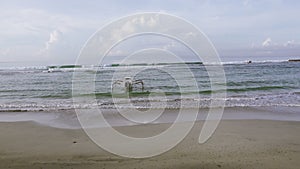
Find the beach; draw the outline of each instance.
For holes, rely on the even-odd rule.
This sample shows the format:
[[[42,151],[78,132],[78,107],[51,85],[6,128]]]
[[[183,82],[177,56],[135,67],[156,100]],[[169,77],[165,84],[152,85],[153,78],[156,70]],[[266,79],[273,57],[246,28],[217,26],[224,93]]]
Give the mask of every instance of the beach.
[[[300,1],[265,0],[253,1],[249,0],[237,1],[197,1],[193,0],[181,1],[168,0],[164,1],[82,1],[53,1],[45,0],[13,1],[1,1],[0,13],[0,169],[300,169],[300,31],[299,16]]]
[[[226,75],[226,83],[216,83],[219,89],[213,91],[205,66],[212,68],[215,66],[196,63],[187,64],[192,73],[188,76],[182,72],[184,65],[178,64],[136,66],[96,67],[75,68],[79,78],[74,78],[74,70],[63,68],[48,73],[47,67],[0,69],[1,82],[0,103],[0,169],[54,169],[135,168],[171,168],[184,168],[207,169],[222,168],[233,169],[237,168],[298,169],[300,165],[300,120],[299,105],[300,101],[299,84],[299,62],[255,62],[250,64],[238,63],[223,64]],[[89,138],[80,125],[76,111],[82,111],[80,118],[89,119],[84,126],[88,128],[99,128],[99,135],[104,136],[108,125],[103,121],[99,121],[97,110],[101,110],[103,116],[110,125],[126,136],[141,138],[146,138],[157,135],[169,128],[182,111],[183,116],[176,123],[186,123],[196,120],[194,127],[184,140],[167,152],[150,158],[137,159],[121,157],[110,153],[102,149]],[[199,135],[207,117],[209,109],[223,110],[219,108],[224,106],[224,112],[220,123],[210,139],[204,144],[198,144]],[[148,69],[133,76],[132,83],[142,79],[144,87],[139,84],[134,86],[128,96],[122,84],[112,89],[111,82],[119,80],[142,68]],[[120,72],[120,77],[113,79],[115,72]],[[166,72],[174,72],[176,80]],[[95,85],[95,89],[88,87],[91,81]],[[218,120],[218,116],[212,115],[210,120]],[[141,151],[133,146],[130,150],[137,152]],[[126,119],[120,110],[125,110]],[[183,128],[176,128],[179,134]],[[191,112],[199,112],[197,117]],[[190,83],[193,78],[197,83]],[[96,77],[92,81],[88,77]],[[184,85],[179,85],[178,80]],[[177,140],[171,137],[171,141]]]
[[[155,157],[142,159],[134,159],[119,157],[103,150],[91,141],[82,129],[70,129],[56,128],[42,125],[32,121],[22,122],[0,122],[0,168],[25,169],[55,169],[62,168],[66,169],[97,168],[197,168],[205,169],[216,168],[234,169],[235,168],[265,168],[280,169],[284,168],[295,169],[300,167],[300,121],[285,121],[249,119],[245,120],[239,120],[222,120],[216,131],[210,139],[205,144],[198,144],[198,137],[204,121],[198,121],[185,139],[175,147],[167,152]],[[154,134],[164,129],[170,125],[166,123],[159,124],[151,124],[135,126],[115,127],[120,131],[133,136],[141,136]]]

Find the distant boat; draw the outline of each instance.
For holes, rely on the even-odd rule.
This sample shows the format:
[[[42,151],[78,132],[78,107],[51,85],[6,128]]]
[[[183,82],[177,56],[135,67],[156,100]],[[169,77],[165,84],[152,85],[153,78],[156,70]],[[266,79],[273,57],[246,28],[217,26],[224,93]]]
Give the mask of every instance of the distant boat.
[[[300,59],[291,59],[289,60],[287,61],[289,62],[300,62]]]

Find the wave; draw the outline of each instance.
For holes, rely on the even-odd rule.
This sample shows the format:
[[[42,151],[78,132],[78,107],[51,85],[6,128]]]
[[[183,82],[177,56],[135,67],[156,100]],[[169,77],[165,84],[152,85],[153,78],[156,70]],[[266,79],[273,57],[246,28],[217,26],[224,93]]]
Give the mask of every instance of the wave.
[[[122,98],[133,97],[131,98],[147,97],[151,94],[152,98],[154,96],[179,96],[198,95],[196,94],[205,95],[210,95],[214,93],[222,93],[226,92],[233,93],[241,93],[255,91],[265,91],[282,90],[295,89],[295,87],[287,86],[259,86],[255,87],[248,87],[234,88],[230,88],[218,90],[210,90],[190,91],[186,92],[172,91],[160,92],[140,91],[136,91],[127,93],[125,92],[118,92],[120,93],[114,92],[104,92],[86,93],[75,95],[73,95],[71,91],[67,91],[59,93],[49,94],[34,94],[34,93],[27,97],[35,98],[50,99],[48,98],[59,99],[69,99],[73,97],[95,97],[99,99],[102,98]],[[21,91],[19,90],[1,90],[0,93],[10,93],[14,92],[17,93]],[[231,84],[226,87],[242,86],[244,85],[235,85]],[[170,90],[171,87],[166,87],[166,90]],[[26,92],[35,91],[40,91],[38,90],[30,90]],[[164,90],[164,86],[159,89]],[[6,95],[2,95],[1,97],[6,97]],[[299,95],[299,92],[294,93]]]
[[[253,87],[237,88],[227,89],[227,91],[232,92],[240,92],[255,91],[265,91],[269,90],[282,89],[289,89],[292,87],[284,86],[262,86],[258,87]]]
[[[255,61],[256,60],[252,61],[254,60],[251,61],[252,64],[255,63],[253,64],[258,63],[284,63],[289,61],[287,60],[263,60],[257,61],[259,60]],[[225,62],[221,62],[221,64],[226,65],[232,65],[239,64],[237,65],[242,64],[249,64],[249,61],[229,61]],[[209,64],[214,64],[212,63],[206,63]]]
[[[72,101],[72,93],[68,93],[67,95],[51,94],[53,95],[37,96],[40,97],[47,97],[47,99],[33,99],[26,102],[22,101],[12,101],[0,104],[0,112],[30,112],[71,110],[75,108],[82,109],[96,108],[111,109],[116,107],[123,108],[150,108],[164,108],[165,104],[169,108],[179,108],[182,106],[189,108],[196,107],[199,102],[201,108],[207,108],[210,106],[212,99],[210,96],[213,92],[223,92],[227,91],[227,98],[218,98],[226,101],[226,107],[236,107],[259,106],[299,106],[300,97],[299,96],[299,90],[294,91],[292,90],[286,90],[288,86],[263,86],[259,87],[233,88],[232,89],[212,91],[213,90],[206,90],[182,93],[178,92],[152,93],[145,91],[133,92],[129,94],[131,100],[128,100],[128,94],[122,93],[101,92],[90,94],[81,94],[73,97],[80,97],[80,100],[86,100],[83,98],[95,97],[97,102],[90,103],[76,102],[76,98]],[[264,92],[248,93],[248,91],[266,91],[269,90],[279,90],[271,94]],[[150,93],[152,97],[149,97]]]
[[[249,64],[249,61],[222,61],[218,63],[214,62],[208,62],[192,61],[190,62],[184,62],[164,63],[140,63],[126,64],[116,63],[112,64],[94,65],[66,65],[46,66],[33,66],[23,67],[25,66],[17,67],[4,67],[0,68],[0,70],[38,70],[46,72],[64,72],[77,70],[86,71],[96,71],[100,68],[109,68],[124,67],[153,66],[166,66],[171,65],[169,66],[180,65],[200,65],[204,66],[209,65],[234,65]],[[289,60],[253,60],[252,59],[251,64],[274,63],[280,63],[289,62]]]
[[[288,60],[257,60],[251,61],[247,60],[245,61],[236,61],[212,62],[189,62],[171,63],[154,63],[150,64],[148,63],[130,64],[111,64],[101,65],[98,67],[112,67],[137,66],[148,66],[165,65],[201,65],[205,66],[206,65],[233,65],[250,64],[275,63],[286,63],[290,61]]]
[[[38,108],[24,107],[21,105],[15,108],[8,108],[4,107],[0,108],[0,113],[16,113],[37,112],[35,113],[42,112],[50,112],[48,113],[56,112],[73,111],[76,109],[96,109],[105,110],[112,109],[110,110],[121,109],[175,109],[188,108],[186,109],[195,108],[199,108],[203,109],[212,108],[218,108],[218,106],[211,105],[211,99],[198,99],[186,100],[177,99],[162,102],[164,101],[155,100],[151,100],[151,104],[148,104],[148,102],[142,101],[138,101],[136,100],[129,103],[125,102],[115,102],[117,103],[109,102],[103,103],[95,105],[88,105],[90,104],[82,105],[71,105],[64,107],[46,107],[48,108],[42,107]],[[258,100],[254,98],[243,99],[239,99],[227,98],[225,101],[225,108],[233,108],[258,107],[300,107],[300,103],[284,103],[280,102],[276,103],[272,102],[273,103],[264,102],[256,103],[254,102]]]

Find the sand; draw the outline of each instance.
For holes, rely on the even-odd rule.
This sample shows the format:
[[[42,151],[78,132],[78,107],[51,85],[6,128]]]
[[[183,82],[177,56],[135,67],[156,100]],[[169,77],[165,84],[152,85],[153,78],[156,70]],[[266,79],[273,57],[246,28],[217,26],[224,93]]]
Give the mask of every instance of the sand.
[[[43,126],[33,122],[22,122],[0,123],[0,169],[14,168],[29,169],[64,169],[125,168],[193,168],[202,169],[219,168],[230,169],[239,168],[296,169],[300,168],[300,122],[256,120],[223,120],[212,138],[205,144],[198,144],[197,141],[202,124],[202,122],[198,122],[186,138],[177,146],[171,150],[161,155],[155,157],[143,159],[132,159],[120,157],[109,153],[101,149],[90,140],[82,130],[61,129]],[[148,134],[154,134],[168,126],[167,124],[160,124],[156,125],[152,125],[128,127],[119,127],[120,131],[137,136]]]

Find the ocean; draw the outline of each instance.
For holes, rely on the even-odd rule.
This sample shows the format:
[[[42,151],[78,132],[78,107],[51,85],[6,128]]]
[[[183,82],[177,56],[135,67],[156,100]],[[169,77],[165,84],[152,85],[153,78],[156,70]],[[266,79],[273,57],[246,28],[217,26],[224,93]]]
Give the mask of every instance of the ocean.
[[[174,109],[183,108],[196,108],[194,103],[200,104],[200,108],[205,109],[211,107],[211,94],[214,92],[226,92],[225,104],[225,108],[291,107],[300,107],[300,62],[274,61],[266,62],[253,62],[249,64],[243,62],[231,63],[223,63],[227,83],[218,85],[226,85],[227,91],[212,91],[210,88],[210,81],[205,68],[214,64],[191,63],[185,64],[192,73],[193,77],[190,77],[184,75],[175,77],[187,82],[182,85],[177,84],[178,79],[174,79],[168,72],[162,71],[162,69],[171,71],[175,74],[180,74],[184,64],[131,65],[109,65],[97,67],[91,66],[79,66],[75,68],[71,68],[67,66],[50,68],[46,66],[34,67],[18,67],[2,68],[0,71],[0,111],[2,115],[2,121],[9,119],[16,119],[12,114],[22,117],[26,111],[32,114],[42,114],[45,122],[50,112],[55,112],[56,115],[74,110],[74,108],[81,109],[97,108],[104,109],[114,109],[116,105],[120,108],[137,108],[141,109],[154,108],[160,109],[161,108]],[[72,81],[74,69],[83,76],[88,75],[95,75],[94,83],[96,88],[93,92],[82,90],[81,94],[72,95]],[[114,85],[113,92],[111,87],[114,80],[124,80],[127,74],[142,68],[144,69],[132,78],[134,80],[141,80],[144,84],[144,88],[139,84],[133,85],[133,90],[129,92],[130,102],[125,102],[127,94],[123,85],[119,84]],[[74,102],[73,97],[80,98],[90,97],[95,95],[96,101],[92,103],[86,102]],[[194,78],[197,83],[197,89],[190,87],[188,81],[190,78]],[[111,80],[115,77],[115,72],[123,72],[118,74],[117,79]],[[188,92],[180,92],[182,88],[187,89]]]

